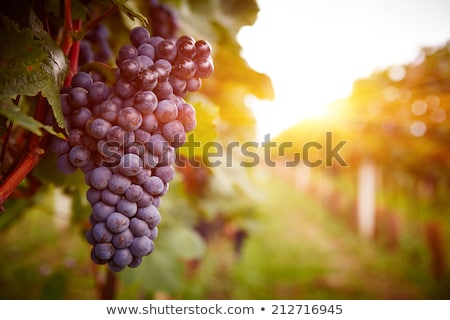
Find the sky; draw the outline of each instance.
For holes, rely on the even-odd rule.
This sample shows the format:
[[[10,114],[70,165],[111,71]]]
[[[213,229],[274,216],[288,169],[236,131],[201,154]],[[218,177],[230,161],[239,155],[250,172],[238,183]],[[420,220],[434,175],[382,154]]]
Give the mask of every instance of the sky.
[[[243,27],[238,35],[238,40],[242,47],[242,55],[254,70],[265,73],[271,77],[275,92],[275,101],[261,101],[251,96],[247,101],[258,120],[258,130],[260,138],[269,132],[273,137],[283,129],[305,118],[318,116],[323,113],[327,104],[334,101],[348,96],[356,79],[366,77],[378,69],[410,63],[417,59],[421,48],[425,46],[435,47],[446,44],[450,37],[450,0],[308,0],[258,0],[260,9],[256,23],[252,26]]]

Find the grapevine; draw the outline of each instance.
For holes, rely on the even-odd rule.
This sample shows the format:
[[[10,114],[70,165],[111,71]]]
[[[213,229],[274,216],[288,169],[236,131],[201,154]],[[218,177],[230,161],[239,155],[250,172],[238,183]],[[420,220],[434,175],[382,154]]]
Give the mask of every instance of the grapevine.
[[[110,85],[95,72],[80,71],[73,76],[69,86],[63,89],[61,95],[62,108],[69,134],[68,140],[54,137],[51,147],[58,154],[57,167],[63,172],[69,174],[79,169],[84,173],[85,181],[89,187],[86,197],[91,206],[90,227],[86,235],[87,241],[92,245],[91,260],[97,264],[107,264],[112,271],[118,272],[127,267],[135,268],[140,265],[143,257],[152,253],[161,218],[159,207],[161,199],[168,190],[170,181],[174,178],[175,149],[183,145],[186,139],[186,134],[196,127],[195,108],[184,100],[187,93],[201,89],[202,79],[209,77],[214,68],[211,56],[211,47],[207,41],[195,39],[189,36],[182,36],[177,39],[152,36],[145,27],[134,27],[129,34],[130,43],[123,45],[117,53],[114,84]]]

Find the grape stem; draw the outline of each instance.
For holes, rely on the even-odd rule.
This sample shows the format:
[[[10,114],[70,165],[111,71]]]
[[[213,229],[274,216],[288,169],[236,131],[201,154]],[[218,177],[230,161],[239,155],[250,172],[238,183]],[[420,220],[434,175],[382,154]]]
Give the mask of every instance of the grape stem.
[[[44,154],[45,153],[43,147],[40,143],[46,141],[46,139],[41,140],[37,135],[30,133],[31,136],[25,149],[23,157],[13,166],[5,176],[0,183],[0,212],[4,211],[3,205],[14,190],[38,163]],[[49,105],[47,99],[43,97],[39,93],[39,99],[35,111],[34,118],[38,121],[43,122]]]

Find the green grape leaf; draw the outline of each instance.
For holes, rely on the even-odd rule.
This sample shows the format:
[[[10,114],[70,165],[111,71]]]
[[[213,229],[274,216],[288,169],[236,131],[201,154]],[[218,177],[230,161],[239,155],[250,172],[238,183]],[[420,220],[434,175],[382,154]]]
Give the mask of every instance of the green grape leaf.
[[[0,33],[0,40],[2,44],[0,51],[0,96],[11,98],[21,95],[34,96],[41,92],[43,96],[47,98],[59,126],[65,129],[65,124],[59,97],[59,89],[65,77],[67,70],[67,61],[61,50],[57,45],[43,29],[42,25],[34,13],[30,13],[30,28],[19,29],[15,23],[4,16],[2,20],[4,28]],[[27,117],[18,115],[22,110],[12,108],[12,106],[3,100],[2,107],[2,114],[6,116],[12,116],[11,120],[27,129],[39,127],[36,123],[29,121]],[[46,130],[55,135],[55,131]],[[46,127],[41,124],[41,128]]]
[[[127,15],[133,22],[136,17],[145,27],[148,23],[148,19],[146,17],[133,7],[125,0],[112,0],[117,6],[121,12],[122,11],[125,15]]]
[[[178,257],[182,259],[196,259],[200,258],[204,255],[205,251],[205,244],[200,235],[191,229],[186,227],[178,226],[173,226],[172,228],[165,230],[165,236],[166,244],[169,248],[169,251]]]
[[[50,134],[58,136],[62,138],[64,137],[61,133],[57,133],[51,126],[45,125],[24,113],[16,106],[12,102],[10,98],[0,95],[0,115],[1,115],[11,120],[14,124],[22,127],[26,129],[39,136],[43,135],[42,134],[42,129],[46,130]]]

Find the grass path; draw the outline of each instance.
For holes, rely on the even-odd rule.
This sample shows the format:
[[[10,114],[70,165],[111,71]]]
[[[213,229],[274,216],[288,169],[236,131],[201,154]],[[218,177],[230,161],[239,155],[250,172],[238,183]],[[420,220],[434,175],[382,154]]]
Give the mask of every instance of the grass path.
[[[295,190],[290,186],[276,179],[263,179],[259,184],[264,193],[264,200],[258,204],[262,216],[259,228],[247,241],[241,259],[236,261],[232,255],[230,245],[219,239],[211,243],[207,258],[187,291],[187,297],[194,298],[229,299],[419,299],[426,298],[426,288],[422,288],[410,262],[400,255],[388,252],[370,241],[362,239],[347,227],[331,216],[322,205]]]

